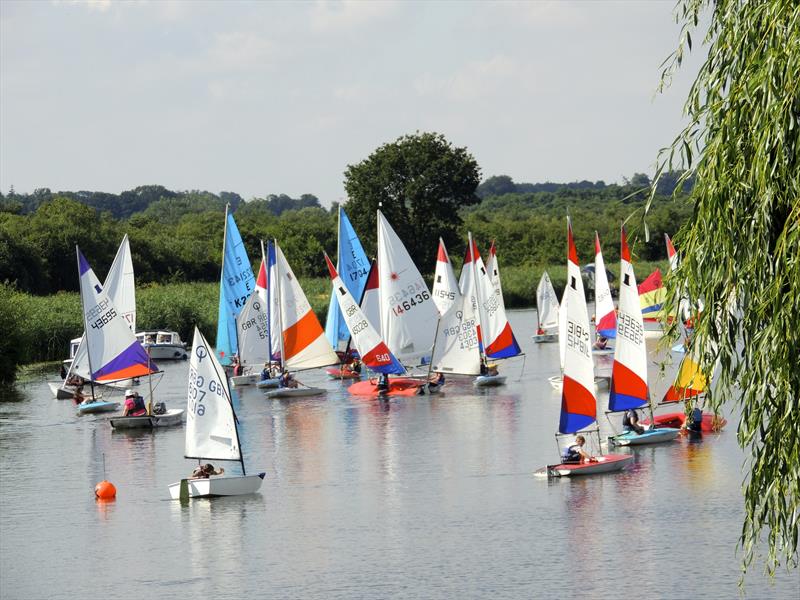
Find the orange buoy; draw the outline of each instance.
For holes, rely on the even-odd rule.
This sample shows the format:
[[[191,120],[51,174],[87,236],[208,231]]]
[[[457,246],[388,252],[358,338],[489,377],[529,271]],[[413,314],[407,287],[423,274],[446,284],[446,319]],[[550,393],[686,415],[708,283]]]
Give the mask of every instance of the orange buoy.
[[[95,494],[97,498],[105,500],[115,498],[116,494],[116,488],[110,481],[105,480],[98,483],[95,488]]]

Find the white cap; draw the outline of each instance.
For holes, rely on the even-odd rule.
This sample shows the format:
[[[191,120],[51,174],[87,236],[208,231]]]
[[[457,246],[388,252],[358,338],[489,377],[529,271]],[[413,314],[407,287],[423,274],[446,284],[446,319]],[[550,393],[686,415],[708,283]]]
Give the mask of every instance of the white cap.
[[[131,389],[127,389],[125,393],[125,396],[134,396],[135,394],[133,390]]]

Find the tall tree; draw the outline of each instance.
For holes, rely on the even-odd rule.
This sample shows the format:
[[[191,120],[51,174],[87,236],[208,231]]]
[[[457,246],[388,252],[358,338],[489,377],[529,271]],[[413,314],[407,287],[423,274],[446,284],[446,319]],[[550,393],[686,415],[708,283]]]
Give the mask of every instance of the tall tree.
[[[683,176],[694,175],[694,213],[678,235],[683,258],[680,269],[667,281],[670,298],[677,299],[679,289],[704,299],[705,308],[697,320],[693,343],[702,351],[702,367],[708,375],[718,366],[715,391],[707,400],[717,410],[726,402],[737,403],[742,411],[737,440],[749,454],[744,492],[745,516],[741,537],[744,570],[753,562],[763,531],[767,532],[767,569],[772,572],[783,563],[794,569],[798,563],[798,525],[800,518],[800,367],[800,98],[800,4],[795,0],[680,0],[677,15],[682,27],[680,43],[663,73],[662,82],[666,86],[692,44],[692,35],[700,22],[707,23],[708,58],[701,67],[684,107],[689,122],[662,159],[662,171],[679,162],[690,169]]]
[[[379,206],[410,252],[423,272],[433,271],[439,236],[443,237],[448,247],[463,246],[463,241],[459,240],[458,231],[461,220],[458,211],[460,207],[477,203],[476,189],[480,181],[480,170],[476,161],[465,148],[456,148],[439,133],[418,133],[404,136],[394,142],[383,145],[362,162],[348,167],[345,173],[345,189],[350,199],[345,206],[351,221],[368,249],[374,250],[376,239],[376,211]]]

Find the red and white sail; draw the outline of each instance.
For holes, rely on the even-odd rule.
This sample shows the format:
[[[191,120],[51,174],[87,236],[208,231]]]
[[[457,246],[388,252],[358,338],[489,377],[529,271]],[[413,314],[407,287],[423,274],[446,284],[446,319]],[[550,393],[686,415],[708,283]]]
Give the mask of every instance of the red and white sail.
[[[276,241],[275,246],[277,270],[277,293],[279,297],[279,311],[282,335],[282,361],[284,368],[299,370],[338,364],[339,360],[328,341],[320,324],[293,272]]]
[[[595,284],[595,316],[596,330],[599,335],[608,338],[612,338],[616,336],[616,315],[603,258],[600,244],[599,235],[595,231],[595,270],[594,274]]]
[[[370,323],[375,330],[379,331],[381,326],[380,315],[380,304],[379,281],[377,262],[374,258],[371,262],[370,270],[360,303],[361,308]]]
[[[393,355],[370,322],[361,308],[345,285],[326,253],[325,258],[332,282],[333,292],[351,336],[351,343],[357,350],[361,358],[361,362],[370,370],[386,374],[393,373],[397,374],[404,373],[405,369]]]
[[[590,326],[582,278],[572,232],[571,224],[568,219],[568,255],[567,282],[564,299],[561,308],[566,317],[565,338],[565,351],[562,396],[562,408],[559,429],[560,433],[573,433],[594,423],[596,418],[596,398],[594,392],[594,368],[590,337]]]
[[[382,336],[392,353],[401,361],[413,361],[430,354],[435,336],[438,312],[425,282],[402,242],[381,212],[377,212],[378,227],[378,264],[381,330]]]
[[[432,296],[440,315],[444,315],[461,295],[451,262],[444,243],[440,237],[432,292]]]
[[[649,400],[647,381],[647,354],[645,342],[643,319],[637,285],[624,226],[621,231],[619,298],[619,309],[617,325],[617,335],[609,399],[609,411],[621,411],[646,405]]]

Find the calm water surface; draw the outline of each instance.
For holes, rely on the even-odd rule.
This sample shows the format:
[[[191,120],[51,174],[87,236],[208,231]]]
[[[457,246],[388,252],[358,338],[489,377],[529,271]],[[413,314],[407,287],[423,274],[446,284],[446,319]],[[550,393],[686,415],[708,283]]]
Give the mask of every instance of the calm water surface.
[[[2,599],[121,598],[379,598],[383,597],[600,598],[736,598],[739,563],[735,552],[742,519],[740,490],[743,456],[736,444],[734,424],[722,434],[634,451],[636,462],[627,472],[568,481],[535,479],[531,472],[558,457],[554,436],[561,399],[545,380],[558,370],[557,344],[534,345],[530,339],[535,318],[531,311],[511,312],[511,321],[527,356],[501,365],[510,382],[503,388],[475,392],[470,382],[450,378],[442,396],[374,400],[349,397],[343,384],[326,381],[320,372],[301,373],[300,380],[329,388],[326,399],[267,401],[257,389],[234,392],[248,471],[267,471],[260,495],[194,501],[185,506],[169,499],[167,486],[189,473],[196,462],[183,459],[183,427],[142,433],[113,432],[105,416],[77,417],[72,402],[52,399],[44,379],[26,382],[0,398],[0,593]],[[772,585],[756,569],[746,582],[748,598],[798,598],[798,573],[780,573]],[[156,394],[171,407],[184,407],[188,363],[167,364]],[[116,502],[95,502],[92,489],[104,476],[118,487]],[[653,363],[651,375],[655,395],[661,395],[666,386]],[[604,435],[612,432],[608,420],[600,418]],[[226,471],[239,472],[236,463],[225,463]],[[608,397],[600,393],[599,413]]]

